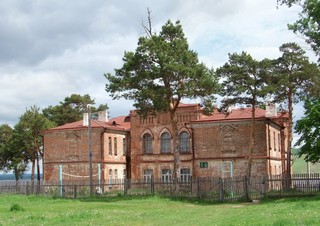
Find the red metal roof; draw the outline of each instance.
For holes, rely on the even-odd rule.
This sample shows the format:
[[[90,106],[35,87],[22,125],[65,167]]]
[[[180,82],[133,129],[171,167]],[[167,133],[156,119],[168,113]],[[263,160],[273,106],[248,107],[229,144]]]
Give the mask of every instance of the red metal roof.
[[[230,112],[228,113],[224,113],[216,111],[211,115],[200,119],[195,122],[199,122],[218,121],[233,121],[248,120],[252,118],[252,111],[251,107],[249,108],[244,108],[234,109]],[[273,117],[266,117],[266,110],[260,108],[256,108],[255,111],[255,117],[256,119],[269,118],[277,118],[285,116],[283,115],[285,114],[278,113],[278,115]]]
[[[130,120],[125,120],[128,119],[128,116],[120,116],[109,120],[108,122],[104,122],[96,120],[91,120],[91,127],[94,128],[114,129],[115,130],[129,130],[130,128]],[[83,120],[81,120],[71,123],[67,123],[67,124],[52,128],[47,130],[47,131],[60,130],[81,129],[84,129],[89,127],[87,126],[83,126]]]

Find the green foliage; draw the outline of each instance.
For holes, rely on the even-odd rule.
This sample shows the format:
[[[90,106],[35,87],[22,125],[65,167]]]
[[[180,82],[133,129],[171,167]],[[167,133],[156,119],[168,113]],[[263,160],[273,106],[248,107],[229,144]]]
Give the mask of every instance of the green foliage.
[[[0,141],[1,139],[0,148],[0,170],[7,172],[11,170],[14,170],[15,175],[18,180],[23,174],[27,168],[28,157],[26,156],[22,156],[19,150],[21,145],[20,141],[23,141],[23,139],[18,140],[19,134],[13,129],[9,126],[5,124],[0,126]]]
[[[319,93],[320,75],[318,67],[314,64],[310,63],[308,59],[305,55],[305,51],[300,46],[295,43],[285,43],[279,47],[281,54],[283,55],[274,61],[274,72],[271,78],[272,83],[274,101],[282,104],[286,104],[286,109],[283,105],[282,108],[288,110],[288,133],[287,146],[289,149],[289,153],[292,146],[293,105],[307,96],[317,95]],[[290,172],[290,168],[287,164],[287,172]],[[289,162],[292,155],[289,155]]]
[[[13,170],[17,181],[22,176],[27,169],[29,161],[34,162],[43,156],[42,141],[41,131],[49,128],[53,126],[53,124],[41,114],[36,106],[32,106],[21,116],[19,122],[15,125],[11,135],[9,139],[7,139],[1,151],[1,155],[2,169],[6,171]]]
[[[268,94],[268,87],[266,82],[270,72],[270,61],[266,60],[258,61],[252,58],[250,54],[243,52],[240,54],[235,53],[233,54],[229,54],[229,61],[223,66],[217,69],[217,75],[223,80],[222,85],[221,94],[228,97],[223,102],[222,108],[226,111],[229,106],[237,103],[242,104],[250,105],[252,109],[251,125],[249,149],[249,155],[247,173],[250,179],[251,174],[252,156],[254,146],[255,142],[254,138],[255,128],[255,107],[262,103],[263,98]]]
[[[23,211],[26,210],[22,207],[20,206],[22,205],[17,204],[13,204],[10,208],[11,213],[13,211]]]
[[[223,66],[217,69],[217,75],[223,80],[222,84],[221,95],[228,97],[223,102],[223,107],[224,109],[233,104],[237,103],[242,104],[249,105],[254,107],[260,104],[262,104],[261,100],[266,96],[267,92],[266,78],[269,74],[270,66],[269,62],[266,60],[262,61],[258,61],[252,58],[251,55],[243,51],[241,54],[234,53],[229,55],[229,62]]]
[[[306,100],[304,105],[305,111],[304,117],[297,121],[295,128],[296,132],[300,135],[300,137],[296,145],[302,145],[300,153],[299,152],[300,158],[303,154],[305,156],[305,160],[310,162],[315,163],[320,161],[320,119],[320,100],[317,98],[311,98]]]
[[[180,103],[183,98],[202,98],[206,99],[207,109],[210,109],[209,103],[213,93],[215,93],[218,87],[218,81],[213,70],[208,69],[204,64],[199,63],[197,53],[189,49],[189,46],[181,25],[179,21],[174,24],[169,20],[162,28],[159,34],[152,33],[151,29],[150,14],[149,17],[149,29],[146,29],[147,33],[147,37],[140,37],[135,52],[125,52],[123,59],[124,65],[119,69],[115,69],[115,75],[109,73],[105,75],[108,81],[106,88],[113,98],[123,98],[133,100],[139,114],[143,116],[160,112],[164,112],[169,113],[171,126],[174,157],[174,163],[173,178],[176,178],[180,170],[180,157],[178,140],[178,127],[175,113]]]
[[[136,101],[134,105],[142,114],[148,114],[150,111],[161,112],[175,111],[180,101],[184,98],[190,98],[205,97],[214,93],[217,87],[217,80],[213,71],[206,68],[204,64],[198,62],[198,57],[195,51],[190,50],[179,20],[174,25],[170,20],[162,28],[160,34],[150,34],[146,37],[141,37],[138,42],[138,46],[135,52],[125,52],[123,59],[124,63],[121,69],[115,69],[115,76],[109,73],[105,75],[109,83],[106,86],[106,91],[110,92],[113,98],[123,98]]]
[[[55,106],[50,106],[44,109],[43,110],[43,115],[51,121],[55,123],[57,126],[62,125],[80,120],[81,120],[83,112],[87,112],[87,106],[95,104],[95,101],[87,94],[82,96],[78,94],[73,94],[69,97],[66,97],[63,102],[60,102],[60,104]],[[99,105],[97,108],[93,106],[91,106],[91,110],[92,112],[103,111],[107,110],[108,108],[107,104],[103,104],[105,105]]]
[[[0,170],[5,170],[7,165],[6,156],[6,151],[5,149],[8,143],[12,136],[13,130],[10,126],[6,124],[2,124],[1,126],[0,124]]]
[[[281,4],[286,4],[289,8],[295,4],[301,5],[302,10],[299,14],[299,18],[295,23],[287,25],[289,26],[287,27],[295,33],[303,35],[305,37],[305,41],[310,45],[316,54],[316,55],[320,56],[320,0],[307,0],[303,1],[299,0],[277,0],[278,4],[283,5]]]
[[[283,55],[274,61],[274,71],[271,82],[272,86],[274,87],[273,92],[275,100],[274,101],[278,103],[282,103],[284,102],[288,104],[287,108],[289,111],[293,103],[297,103],[303,99],[307,95],[317,95],[319,92],[320,79],[320,75],[318,67],[314,64],[309,62],[308,58],[305,54],[305,52],[298,44],[294,43],[285,43],[278,48]]]

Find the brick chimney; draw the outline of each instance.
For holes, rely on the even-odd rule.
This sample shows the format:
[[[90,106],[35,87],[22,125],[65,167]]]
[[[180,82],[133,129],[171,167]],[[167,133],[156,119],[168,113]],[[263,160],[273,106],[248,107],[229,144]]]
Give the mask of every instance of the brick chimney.
[[[108,122],[108,111],[107,110],[105,111],[99,111],[98,114],[98,121],[107,122]]]
[[[88,126],[89,124],[89,113],[83,113],[83,124],[81,125],[85,126]]]
[[[266,117],[273,117],[277,116],[277,114],[276,105],[274,103],[268,102],[266,104]]]

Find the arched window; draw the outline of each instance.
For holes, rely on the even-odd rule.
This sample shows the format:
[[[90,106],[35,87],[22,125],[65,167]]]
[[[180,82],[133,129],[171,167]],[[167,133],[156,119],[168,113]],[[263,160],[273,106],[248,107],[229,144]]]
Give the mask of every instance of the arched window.
[[[188,132],[184,131],[179,134],[179,148],[180,152],[190,152],[190,137]]]
[[[152,154],[153,150],[152,145],[152,137],[149,133],[145,133],[142,138],[142,145],[143,153],[150,154]]]
[[[171,151],[171,135],[167,132],[165,132],[161,134],[161,153],[170,153]]]

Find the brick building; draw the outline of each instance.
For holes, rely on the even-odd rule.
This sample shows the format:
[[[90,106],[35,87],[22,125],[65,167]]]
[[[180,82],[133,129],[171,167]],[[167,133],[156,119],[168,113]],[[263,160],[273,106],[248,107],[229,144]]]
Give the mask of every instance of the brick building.
[[[170,180],[173,169],[173,164],[174,158],[173,154],[172,133],[170,123],[170,118],[169,113],[162,113],[155,115],[151,115],[145,118],[140,117],[135,111],[131,111],[130,115],[131,121],[131,177],[134,179],[140,179],[149,180],[152,176],[155,178],[162,178],[163,181]],[[192,145],[191,132],[187,125],[191,122],[203,118],[202,110],[199,104],[180,104],[176,112],[177,116],[181,154],[181,170],[187,179],[191,171],[194,160]]]
[[[220,113],[216,113],[211,116],[194,121],[190,125],[193,133],[194,155],[194,175],[222,177],[239,176],[246,175],[248,163],[251,125],[251,108],[241,108],[239,109],[234,109],[227,115]],[[278,175],[286,172],[286,143],[285,128],[283,123],[286,119],[286,115],[274,113],[268,116],[269,112],[258,107],[256,110],[255,131],[255,142],[252,159],[252,175]]]
[[[101,180],[128,178],[148,180],[152,177],[159,178],[163,181],[169,181],[173,172],[174,160],[172,134],[169,113],[160,113],[156,115],[150,115],[144,118],[139,116],[136,111],[131,111],[128,117],[118,117],[109,121],[103,120],[92,120],[92,146],[93,174],[97,180],[98,168],[99,163],[101,167]],[[203,110],[199,104],[180,104],[176,112],[179,132],[178,136],[181,162],[179,175],[181,180],[186,181],[192,177],[211,176],[218,177],[241,176],[245,175],[248,163],[251,121],[251,108],[231,109],[228,114],[216,112],[210,116],[203,115]],[[62,165],[64,180],[88,180],[89,171],[88,156],[88,126],[83,124],[83,120],[44,131],[44,180],[59,180],[59,165]],[[255,141],[252,168],[252,175],[277,175],[286,172],[286,160],[287,114],[276,113],[275,108],[264,110],[257,107],[256,112]],[[84,177],[74,177],[75,175]]]
[[[56,181],[60,179],[60,167],[62,167],[62,176],[64,181],[72,180],[83,181],[88,181],[90,173],[89,168],[89,161],[88,116],[84,114],[84,119],[76,122],[67,124],[47,130],[43,132],[44,142],[44,156],[43,160],[44,176],[44,181]],[[129,148],[129,134],[130,122],[129,118],[123,116],[108,120],[105,114],[100,115],[97,120],[91,120],[92,165],[94,182],[97,183],[98,178],[103,182],[112,179],[121,179],[128,176],[128,165],[127,156]]]
[[[177,114],[179,133],[179,140],[181,159],[180,176],[181,180],[188,180],[191,176],[195,177],[202,176],[213,176],[218,177],[241,176],[245,175],[248,163],[251,121],[251,108],[246,108],[234,109],[227,114],[217,112],[210,116],[203,115],[200,105],[196,104],[181,104],[177,110]],[[130,113],[131,121],[131,177],[135,179],[140,179],[149,180],[152,176],[155,178],[161,178],[163,181],[170,180],[173,169],[174,160],[173,151],[172,133],[169,121],[170,117],[167,113],[163,113],[143,118],[139,117],[134,110]],[[286,154],[286,129],[284,125],[287,120],[287,114],[277,114],[274,109],[264,110],[257,107],[256,112],[255,143],[253,155],[252,175],[275,175],[285,172]]]

